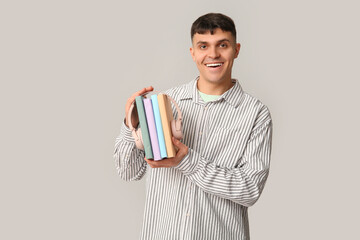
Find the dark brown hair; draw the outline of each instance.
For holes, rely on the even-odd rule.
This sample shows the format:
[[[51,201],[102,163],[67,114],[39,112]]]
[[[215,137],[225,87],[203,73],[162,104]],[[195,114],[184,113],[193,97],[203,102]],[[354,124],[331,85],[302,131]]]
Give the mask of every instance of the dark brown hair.
[[[204,34],[209,31],[210,31],[211,34],[214,34],[214,30],[219,27],[221,30],[231,32],[231,33],[234,38],[236,43],[236,32],[235,25],[232,19],[229,17],[220,13],[209,13],[200,17],[192,24],[191,31],[191,39],[193,39],[194,34],[198,33],[199,34]]]

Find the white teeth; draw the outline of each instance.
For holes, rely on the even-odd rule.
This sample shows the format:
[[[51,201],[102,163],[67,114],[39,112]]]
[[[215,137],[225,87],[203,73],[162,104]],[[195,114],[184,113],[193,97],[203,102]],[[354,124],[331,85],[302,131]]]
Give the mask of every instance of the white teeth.
[[[222,65],[222,63],[209,63],[211,64],[206,64],[207,67],[217,67]]]

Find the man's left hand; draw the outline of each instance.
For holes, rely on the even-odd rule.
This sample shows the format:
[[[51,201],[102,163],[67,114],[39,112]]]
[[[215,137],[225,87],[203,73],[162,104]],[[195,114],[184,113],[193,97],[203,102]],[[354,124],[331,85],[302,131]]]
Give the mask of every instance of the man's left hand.
[[[144,158],[147,163],[153,168],[168,168],[177,166],[181,161],[188,153],[188,147],[182,143],[178,140],[173,137],[172,136],[172,141],[175,147],[179,149],[178,150],[175,157],[171,158],[167,158],[162,160],[155,161],[150,159]]]

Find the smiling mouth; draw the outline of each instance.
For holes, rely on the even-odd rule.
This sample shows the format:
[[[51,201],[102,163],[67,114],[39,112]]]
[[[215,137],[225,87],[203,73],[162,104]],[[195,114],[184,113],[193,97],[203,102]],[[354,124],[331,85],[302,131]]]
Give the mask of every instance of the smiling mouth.
[[[208,63],[210,64],[205,64],[206,66],[211,68],[215,68],[219,67],[223,65],[223,63]]]

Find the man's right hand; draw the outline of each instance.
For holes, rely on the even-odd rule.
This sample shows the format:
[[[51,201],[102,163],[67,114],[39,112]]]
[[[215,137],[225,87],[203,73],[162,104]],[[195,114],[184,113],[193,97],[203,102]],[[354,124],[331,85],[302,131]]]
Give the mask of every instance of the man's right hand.
[[[130,109],[131,104],[134,102],[136,97],[147,93],[153,91],[154,88],[151,86],[148,87],[143,89],[135,93],[127,100],[125,108],[125,116],[127,128],[129,125],[128,113]],[[133,127],[136,128],[139,122],[137,111],[136,107],[134,107],[131,117],[131,122]]]

